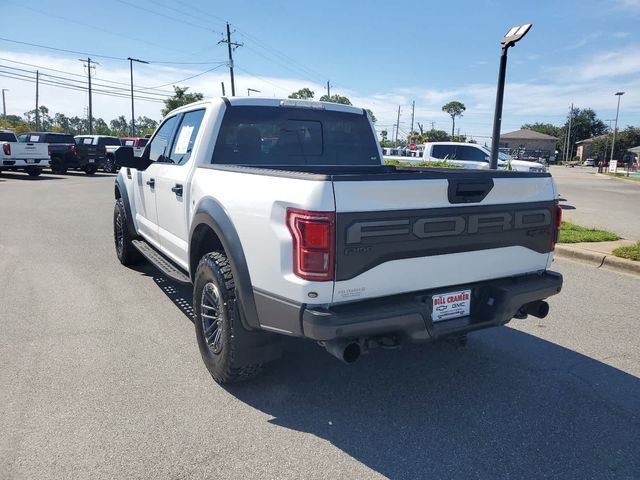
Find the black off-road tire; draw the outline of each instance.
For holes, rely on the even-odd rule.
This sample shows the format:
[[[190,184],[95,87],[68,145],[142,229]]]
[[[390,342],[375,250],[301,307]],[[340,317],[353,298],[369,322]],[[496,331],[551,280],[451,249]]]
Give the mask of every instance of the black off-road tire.
[[[91,175],[95,174],[97,170],[97,166],[93,165],[87,165],[84,169],[84,170],[87,175]]]
[[[67,172],[67,168],[62,166],[61,164],[63,161],[61,158],[57,157],[53,157],[50,162],[50,168],[53,174],[64,174]]]
[[[194,319],[197,340],[202,358],[213,379],[220,384],[235,383],[245,381],[255,377],[262,371],[262,364],[239,365],[237,361],[238,349],[242,339],[258,333],[248,331],[242,326],[240,318],[240,311],[237,304],[234,279],[230,263],[225,254],[221,252],[212,252],[203,256],[198,265],[195,276],[193,295]],[[205,337],[203,313],[203,293],[206,288],[211,288],[210,283],[216,287],[220,306],[218,310],[220,334],[219,352],[215,352]],[[208,309],[207,313],[212,313],[212,309]]]
[[[109,173],[116,173],[117,169],[115,164],[115,160],[113,156],[109,155],[108,157],[107,155],[106,161],[104,167],[104,172]]]
[[[40,175],[42,173],[42,169],[37,167],[27,167],[25,170],[25,171],[28,175],[32,177],[36,177]]]
[[[114,210],[113,224],[114,226],[114,239],[117,256],[122,265],[127,266],[134,265],[141,262],[144,258],[140,252],[133,246],[132,241],[133,239],[126,225],[126,213],[122,199],[116,199]]]

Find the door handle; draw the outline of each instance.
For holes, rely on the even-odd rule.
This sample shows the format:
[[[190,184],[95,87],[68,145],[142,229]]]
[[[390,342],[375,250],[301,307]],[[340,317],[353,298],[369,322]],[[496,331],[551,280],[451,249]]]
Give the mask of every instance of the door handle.
[[[155,179],[152,178],[150,179],[145,183],[148,185],[152,188],[156,187],[155,186]]]
[[[175,193],[177,197],[178,195],[180,198],[183,194],[183,186],[180,184],[176,184],[175,186],[171,188],[171,191]]]

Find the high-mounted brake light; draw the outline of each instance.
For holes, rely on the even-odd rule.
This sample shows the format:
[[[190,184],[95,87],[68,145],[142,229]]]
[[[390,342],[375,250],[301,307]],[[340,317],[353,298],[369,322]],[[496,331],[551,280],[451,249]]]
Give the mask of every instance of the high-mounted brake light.
[[[557,242],[558,242],[561,225],[562,219],[562,208],[557,200],[555,203],[555,215],[554,230],[552,233],[552,250],[554,250]]]
[[[283,107],[306,108],[313,109],[325,109],[325,105],[323,103],[315,101],[305,100],[291,99],[286,100],[280,100],[280,106]]]
[[[314,212],[289,208],[287,212],[287,226],[292,236],[293,242],[293,271],[296,276],[310,281],[326,281],[333,280],[334,276],[335,244],[335,212]]]
[[[9,143],[3,143],[3,151],[5,155],[11,155],[11,147]]]

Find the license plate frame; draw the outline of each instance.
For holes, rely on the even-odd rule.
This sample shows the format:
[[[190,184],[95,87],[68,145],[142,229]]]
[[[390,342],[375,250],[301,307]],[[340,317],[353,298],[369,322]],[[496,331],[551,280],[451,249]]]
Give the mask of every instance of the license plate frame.
[[[432,321],[435,323],[471,315],[471,289],[459,290],[432,295]]]

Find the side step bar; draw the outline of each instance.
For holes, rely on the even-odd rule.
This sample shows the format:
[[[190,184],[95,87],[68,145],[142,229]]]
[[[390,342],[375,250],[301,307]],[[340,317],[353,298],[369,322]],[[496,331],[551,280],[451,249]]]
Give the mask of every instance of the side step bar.
[[[167,277],[176,282],[182,284],[191,284],[190,278],[177,266],[145,241],[140,239],[132,240],[133,246],[152,264]]]

